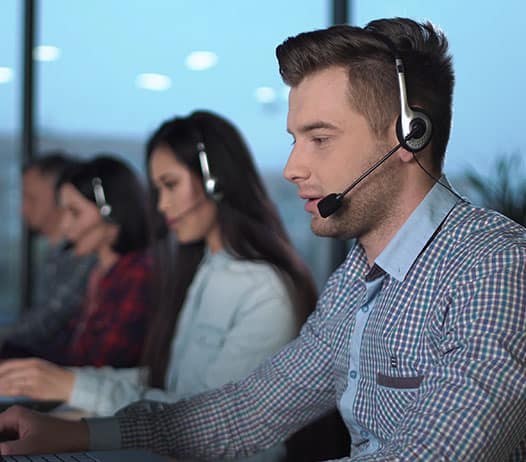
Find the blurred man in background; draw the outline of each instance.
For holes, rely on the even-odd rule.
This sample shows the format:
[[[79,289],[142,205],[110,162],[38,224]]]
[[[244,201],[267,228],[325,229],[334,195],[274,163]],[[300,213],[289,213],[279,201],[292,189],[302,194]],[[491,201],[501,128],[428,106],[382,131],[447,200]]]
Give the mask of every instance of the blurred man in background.
[[[21,319],[14,325],[4,329],[0,337],[2,344],[2,357],[24,356],[38,352],[41,347],[47,343],[72,315],[79,306],[85,292],[87,277],[94,262],[93,256],[79,257],[75,256],[62,235],[60,225],[63,211],[56,200],[55,186],[61,175],[75,164],[75,160],[59,152],[54,152],[37,158],[26,165],[23,170],[22,186],[23,190],[21,212],[25,223],[31,231],[39,234],[42,238],[38,243],[38,256],[34,281],[34,290],[30,297],[31,303],[24,311]]]

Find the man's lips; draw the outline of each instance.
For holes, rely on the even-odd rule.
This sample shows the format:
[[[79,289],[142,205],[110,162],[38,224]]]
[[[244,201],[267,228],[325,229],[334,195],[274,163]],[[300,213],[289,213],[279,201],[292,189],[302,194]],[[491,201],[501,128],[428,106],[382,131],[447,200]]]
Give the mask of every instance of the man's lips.
[[[317,213],[318,213],[318,209],[317,206],[318,202],[322,199],[322,196],[313,196],[301,195],[300,193],[300,198],[301,198],[306,201],[304,207],[305,211],[312,214]]]

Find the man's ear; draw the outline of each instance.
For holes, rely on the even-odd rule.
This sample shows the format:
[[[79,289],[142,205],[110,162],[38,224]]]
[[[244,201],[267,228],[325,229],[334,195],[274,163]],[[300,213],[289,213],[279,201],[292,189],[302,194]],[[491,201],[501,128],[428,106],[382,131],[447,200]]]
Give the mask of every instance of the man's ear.
[[[402,147],[399,150],[398,156],[402,162],[409,162],[413,161],[414,157],[412,152],[407,150]]]

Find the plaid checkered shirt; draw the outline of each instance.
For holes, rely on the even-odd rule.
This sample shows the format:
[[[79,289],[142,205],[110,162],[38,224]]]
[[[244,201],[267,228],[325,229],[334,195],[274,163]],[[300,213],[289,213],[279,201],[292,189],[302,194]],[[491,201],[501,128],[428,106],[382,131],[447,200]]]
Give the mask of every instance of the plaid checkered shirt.
[[[315,310],[302,329],[299,337],[243,380],[174,404],[140,402],[123,409],[112,419],[89,420],[91,447],[144,447],[180,458],[215,459],[244,455],[275,444],[337,405],[353,438],[349,460],[356,461],[493,461],[526,460],[526,229],[496,213],[457,200],[439,185],[435,186],[370,269],[362,246],[355,245],[340,268],[330,277]],[[367,284],[381,280],[365,322],[359,320],[360,309],[367,305]],[[401,266],[393,263],[388,254],[400,252],[400,246],[410,255]],[[352,338],[358,328],[361,337],[358,347]],[[415,234],[419,223],[423,234]]]

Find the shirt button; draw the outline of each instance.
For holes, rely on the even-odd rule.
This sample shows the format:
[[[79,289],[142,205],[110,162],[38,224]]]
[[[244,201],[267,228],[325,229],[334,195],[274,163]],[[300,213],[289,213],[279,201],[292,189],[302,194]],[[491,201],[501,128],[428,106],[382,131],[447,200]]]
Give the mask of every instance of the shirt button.
[[[364,313],[367,313],[369,309],[369,306],[368,305],[364,305],[361,309]]]
[[[362,430],[360,433],[360,434],[363,438],[367,438],[369,435],[367,431],[366,430]]]
[[[351,370],[349,374],[349,375],[351,379],[355,379],[357,376],[357,372],[355,370]]]

